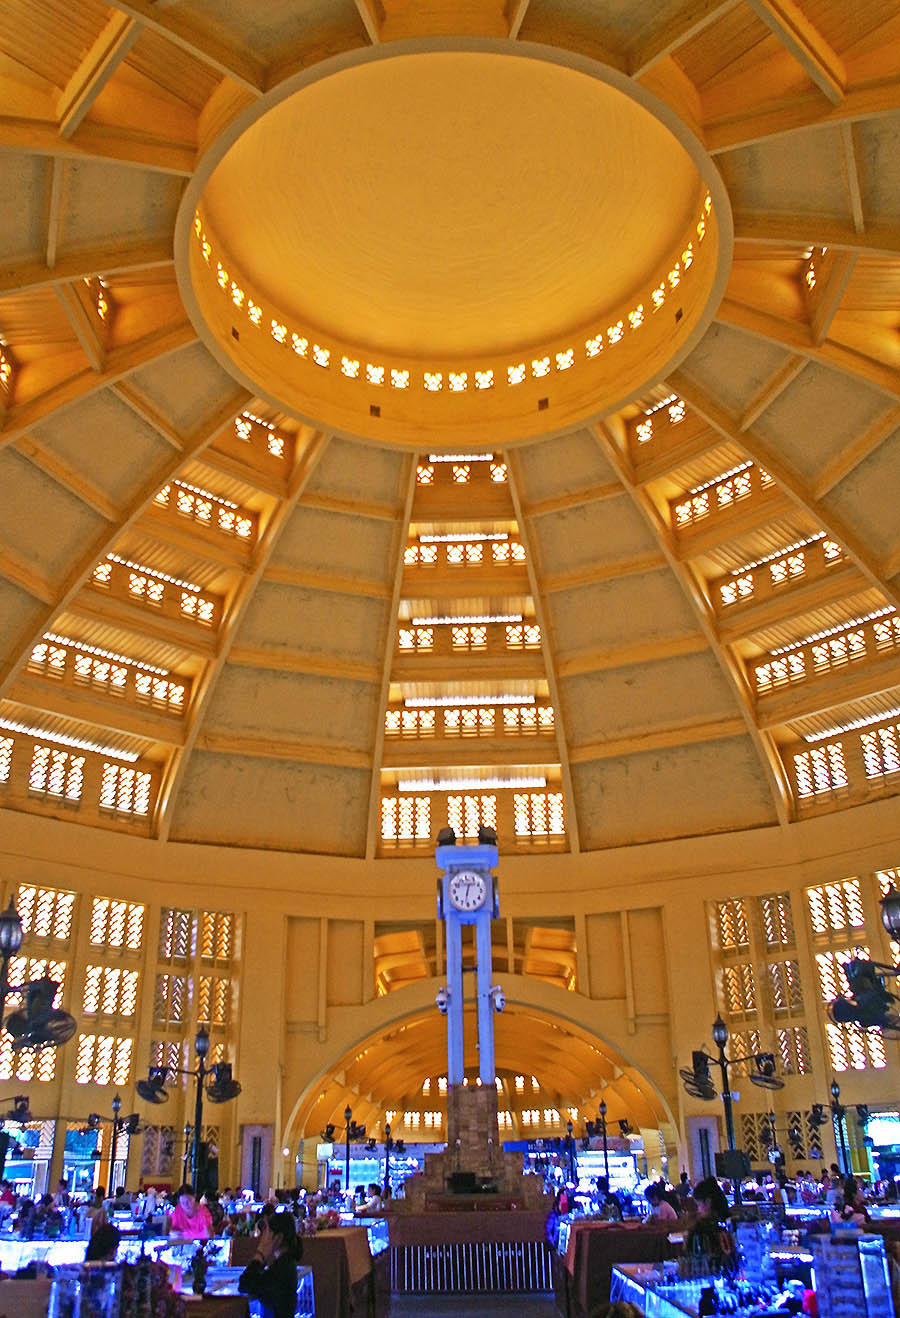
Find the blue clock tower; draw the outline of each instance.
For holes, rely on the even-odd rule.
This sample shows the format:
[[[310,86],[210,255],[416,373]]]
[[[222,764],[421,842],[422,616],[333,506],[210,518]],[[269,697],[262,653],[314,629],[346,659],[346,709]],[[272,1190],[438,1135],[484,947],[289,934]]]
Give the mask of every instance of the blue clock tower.
[[[438,911],[445,924],[447,988],[439,1003],[448,1020],[448,1086],[462,1085],[464,1078],[464,1004],[462,950],[462,926],[475,926],[477,988],[476,992],[479,1077],[482,1085],[495,1089],[494,1012],[502,1008],[502,993],[498,986],[492,986],[491,922],[499,913],[496,879],[492,872],[498,861],[498,852],[494,835],[491,840],[472,845],[439,844],[436,850],[436,863],[443,872],[438,882]]]

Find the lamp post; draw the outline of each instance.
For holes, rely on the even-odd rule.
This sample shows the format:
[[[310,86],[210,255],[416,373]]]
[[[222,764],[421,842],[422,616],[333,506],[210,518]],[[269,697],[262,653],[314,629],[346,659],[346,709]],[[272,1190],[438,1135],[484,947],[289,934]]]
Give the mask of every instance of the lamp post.
[[[842,1167],[842,1172],[845,1177],[851,1175],[850,1165],[844,1127],[844,1120],[846,1109],[840,1102],[840,1087],[835,1079],[830,1086],[832,1123],[840,1148]]]
[[[9,960],[18,954],[23,940],[22,924],[13,900],[11,898],[8,908],[0,914],[0,1015],[2,1015],[10,988],[8,978],[8,968]]]
[[[201,1026],[194,1039],[194,1051],[198,1061],[195,1073],[196,1081],[192,1162],[192,1186],[196,1197],[200,1188],[200,1158],[202,1133],[203,1082],[209,1072],[205,1060],[208,1055],[210,1043],[208,1031],[205,1026]]]
[[[350,1148],[352,1117],[352,1111],[349,1105],[345,1109],[344,1113],[345,1125],[345,1189],[349,1194],[350,1186]]]
[[[882,922],[887,932],[894,941],[900,941],[900,892],[893,885],[880,901]]]
[[[605,1100],[601,1100],[598,1109],[598,1120],[601,1130],[604,1161],[604,1173],[609,1189],[609,1170],[608,1155],[607,1128],[606,1117],[607,1107]]]
[[[393,1146],[393,1142],[391,1136],[391,1127],[390,1123],[386,1123],[385,1128],[385,1165],[383,1190],[386,1195],[390,1188],[390,1156]]]
[[[112,1132],[109,1161],[109,1169],[108,1186],[110,1193],[114,1193],[115,1188],[113,1184],[114,1176],[114,1168],[116,1157],[119,1128],[119,1115],[122,1105],[121,1097],[117,1091],[112,1100],[111,1105],[113,1113]]]
[[[742,1057],[728,1057],[725,1050],[729,1037],[728,1027],[718,1013],[712,1027],[712,1037],[718,1051],[718,1057],[712,1057],[702,1049],[692,1052],[692,1070],[682,1069],[680,1073],[687,1092],[692,1098],[710,1101],[716,1097],[716,1088],[709,1074],[710,1063],[714,1061],[721,1071],[721,1094],[724,1110],[727,1147],[727,1153],[722,1153],[720,1173],[729,1177],[734,1185],[735,1205],[741,1204],[740,1182],[747,1159],[737,1150],[729,1072],[731,1066],[752,1061],[757,1069],[749,1075],[750,1083],[767,1090],[781,1089],[784,1083],[775,1073],[776,1064],[774,1054],[761,1052]]]
[[[566,1127],[567,1132],[566,1143],[569,1171],[569,1181],[574,1184],[576,1179],[573,1128],[573,1122],[569,1120]]]
[[[345,1189],[349,1194],[350,1186],[350,1149],[351,1141],[364,1140],[366,1136],[366,1127],[358,1125],[353,1119],[352,1110],[349,1105],[344,1109],[345,1133]]]
[[[164,1066],[150,1066],[147,1080],[138,1081],[136,1087],[138,1094],[144,1101],[156,1104],[167,1102],[168,1094],[164,1087],[168,1074],[195,1077],[196,1085],[193,1132],[192,1187],[196,1196],[200,1190],[200,1161],[204,1088],[209,1102],[222,1103],[236,1098],[241,1093],[241,1085],[233,1079],[231,1063],[217,1063],[207,1067],[205,1060],[209,1052],[210,1040],[207,1028],[201,1024],[194,1039],[194,1052],[197,1058],[197,1067],[193,1070]],[[186,1150],[188,1126],[186,1126]]]

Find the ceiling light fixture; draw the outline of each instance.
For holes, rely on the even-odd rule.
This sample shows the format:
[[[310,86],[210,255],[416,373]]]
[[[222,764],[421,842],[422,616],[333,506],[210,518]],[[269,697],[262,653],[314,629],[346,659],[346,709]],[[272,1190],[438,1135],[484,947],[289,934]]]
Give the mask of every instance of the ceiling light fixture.
[[[823,530],[816,534],[787,546],[759,559],[746,563],[740,567],[730,571],[729,575],[736,576],[779,559],[794,551],[804,548],[825,538],[827,533]]]
[[[53,733],[31,725],[24,724],[16,720],[0,718],[0,728],[10,731],[71,747],[101,754],[130,763],[139,759],[139,752],[128,752],[84,739],[60,733]]]
[[[466,696],[412,697],[404,698],[404,706],[408,708],[501,706],[505,705],[526,706],[535,705],[535,695],[518,695],[506,694],[497,696]]]
[[[444,791],[448,792],[536,788],[546,788],[547,782],[546,777],[536,775],[511,778],[490,777],[486,778],[469,778],[451,779],[447,778],[415,779],[399,779],[397,788],[399,792],[436,791]]]
[[[506,614],[504,615],[486,615],[434,616],[414,617],[411,621],[412,626],[464,625],[473,625],[497,623],[523,623],[523,614]]]

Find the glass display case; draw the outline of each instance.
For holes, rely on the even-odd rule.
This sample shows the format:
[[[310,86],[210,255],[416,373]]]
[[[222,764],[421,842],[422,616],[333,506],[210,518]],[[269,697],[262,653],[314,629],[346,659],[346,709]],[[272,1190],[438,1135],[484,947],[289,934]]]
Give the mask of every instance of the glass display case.
[[[24,1240],[14,1237],[0,1238],[0,1271],[10,1276],[34,1261],[45,1263],[54,1266],[80,1264],[85,1260],[86,1241],[82,1239]]]
[[[51,1285],[48,1318],[119,1318],[122,1288],[122,1269],[117,1263],[83,1263],[78,1265],[66,1264],[59,1267]]]

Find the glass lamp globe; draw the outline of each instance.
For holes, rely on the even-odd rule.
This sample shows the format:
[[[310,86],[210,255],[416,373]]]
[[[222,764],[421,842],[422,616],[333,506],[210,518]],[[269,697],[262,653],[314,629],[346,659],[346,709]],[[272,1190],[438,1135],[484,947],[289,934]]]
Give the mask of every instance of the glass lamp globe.
[[[729,1037],[729,1032],[727,1026],[719,1013],[712,1027],[712,1034],[713,1040],[719,1048],[723,1048],[728,1041]]]
[[[196,1034],[194,1041],[194,1051],[197,1057],[202,1061],[208,1055],[210,1044],[209,1034],[205,1027],[201,1027]]]
[[[0,955],[8,958],[17,954],[23,941],[23,932],[21,920],[14,903],[11,898],[8,908],[0,916]]]
[[[881,913],[883,926],[894,940],[900,939],[900,893],[893,885],[881,900]]]

